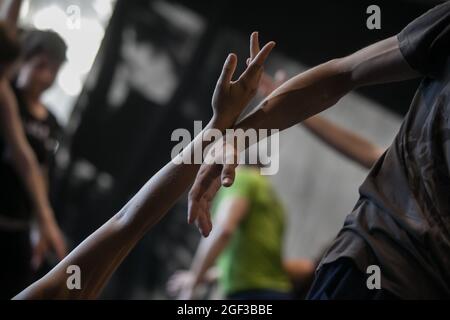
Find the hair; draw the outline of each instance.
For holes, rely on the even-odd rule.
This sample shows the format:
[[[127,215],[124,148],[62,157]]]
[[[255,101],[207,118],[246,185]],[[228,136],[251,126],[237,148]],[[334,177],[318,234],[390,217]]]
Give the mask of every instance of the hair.
[[[13,62],[19,57],[20,53],[20,43],[11,30],[4,22],[0,22],[0,43],[1,47],[0,54],[0,64],[8,64]]]
[[[43,31],[41,30],[32,30],[25,32],[22,38],[22,56],[25,61],[28,61],[37,55],[41,54],[45,54],[52,60],[57,63],[62,63],[66,60],[66,56],[67,46],[65,42],[56,32],[48,30]]]

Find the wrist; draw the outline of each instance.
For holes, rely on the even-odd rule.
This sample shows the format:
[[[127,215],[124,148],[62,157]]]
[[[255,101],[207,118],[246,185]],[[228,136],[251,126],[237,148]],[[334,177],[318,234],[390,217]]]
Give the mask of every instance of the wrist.
[[[39,225],[44,226],[45,226],[56,223],[55,222],[53,212],[50,208],[42,208],[44,209],[40,209],[38,214],[37,217],[37,221]]]
[[[211,119],[208,124],[208,128],[211,129],[217,129],[223,132],[227,129],[232,128],[234,124],[234,121],[226,119],[223,117],[218,117],[214,115]]]

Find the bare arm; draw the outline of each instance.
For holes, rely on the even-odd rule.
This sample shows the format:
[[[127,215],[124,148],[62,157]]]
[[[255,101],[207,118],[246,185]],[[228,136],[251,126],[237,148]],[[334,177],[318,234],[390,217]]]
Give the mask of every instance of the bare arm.
[[[257,110],[238,124],[235,128],[274,129],[284,130],[332,106],[353,89],[366,85],[411,79],[420,76],[416,71],[412,70],[401,54],[397,38],[395,36],[374,44],[346,57],[329,61],[296,76],[286,82],[274,91],[262,102]],[[189,196],[189,216],[193,219],[200,217],[205,220],[209,213],[209,206],[206,196],[211,197],[218,189],[216,181],[220,177],[222,185],[227,186],[233,184],[235,164],[225,165],[218,170],[217,165],[204,164],[200,170]]]
[[[191,268],[191,272],[193,276],[191,285],[184,289],[180,297],[181,299],[191,299],[196,288],[201,282],[203,277],[214,264],[219,255],[221,254],[228,244],[238,226],[247,213],[248,211],[248,203],[247,199],[239,197],[230,197],[222,201],[218,209],[217,222],[215,229],[207,239],[202,239],[195,255]]]
[[[186,190],[195,178],[199,164],[179,163],[177,158],[170,162],[151,178],[131,200],[114,216],[79,245],[62,261],[45,276],[17,295],[16,299],[77,299],[96,298],[112,274],[135,245],[149,229],[161,219]],[[196,150],[202,151],[210,142],[208,129],[215,128],[221,131],[233,125],[237,118],[256,91],[262,71],[262,65],[275,43],[269,43],[256,55],[252,57],[252,62],[237,81],[231,81],[237,62],[236,55],[230,55],[225,64],[214,93],[213,103],[214,117],[208,125],[183,152],[179,157],[187,156],[191,158],[196,154]],[[67,277],[67,268],[72,265],[77,265],[81,271],[82,286],[81,290],[69,290],[66,285]],[[198,225],[204,229],[211,228],[211,223],[209,219],[198,219]],[[258,38],[253,33],[252,38],[252,46]],[[202,234],[208,236],[209,232]]]
[[[22,2],[22,0],[1,0],[0,3],[0,21],[4,21],[15,33],[17,29],[17,24],[21,6]]]
[[[289,277],[294,283],[301,282],[307,279],[312,276],[313,276],[315,268],[315,264],[311,260],[307,259],[288,259],[283,261],[283,267],[285,271]]]
[[[25,136],[19,114],[16,100],[7,80],[3,78],[0,85],[0,123],[1,131],[11,157],[10,162],[15,168],[27,189],[29,195],[36,215],[41,232],[49,245],[55,250],[61,260],[66,254],[66,247],[61,233],[55,221],[51,207],[48,200],[47,189],[44,178],[37,160]]]
[[[237,127],[248,128],[286,129],[332,106],[353,89],[362,86],[410,79],[420,76],[417,72],[410,68],[408,64],[404,59],[399,49],[397,38],[391,37],[361,50],[349,56],[329,61],[296,76],[286,82],[274,91],[261,103],[259,110],[242,121]]]

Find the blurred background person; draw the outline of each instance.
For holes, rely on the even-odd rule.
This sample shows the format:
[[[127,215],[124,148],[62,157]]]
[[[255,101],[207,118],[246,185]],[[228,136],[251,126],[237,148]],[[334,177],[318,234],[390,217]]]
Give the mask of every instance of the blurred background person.
[[[32,219],[36,217],[37,224],[40,235],[39,245],[35,248],[35,268],[40,263],[41,257],[48,249],[53,249],[60,260],[65,255],[66,251],[64,239],[55,221],[48,199],[47,184],[44,173],[40,165],[44,164],[46,156],[42,151],[47,141],[36,140],[28,130],[24,130],[24,125],[31,125],[23,122],[26,111],[23,104],[18,103],[17,92],[13,91],[9,83],[14,64],[19,56],[21,47],[17,38],[16,23],[21,1],[2,1],[1,9],[0,41],[3,49],[1,60],[0,125],[1,129],[0,142],[0,244],[2,255],[2,263],[0,267],[0,280],[2,284],[0,291],[0,298],[7,299],[11,297],[22,289],[32,281],[32,253],[30,231]],[[34,131],[43,130],[34,124]]]
[[[201,240],[193,261],[188,278],[181,273],[177,273],[174,278],[170,280],[173,291],[179,290],[178,299],[192,299],[198,286],[211,267],[217,263],[219,284],[224,296],[229,299],[261,300],[292,299],[292,285],[283,265],[283,239],[285,228],[285,211],[278,197],[269,180],[260,174],[258,165],[241,165],[236,172],[235,184],[228,188],[222,188],[214,199],[212,212],[214,217],[215,227],[210,236]]]

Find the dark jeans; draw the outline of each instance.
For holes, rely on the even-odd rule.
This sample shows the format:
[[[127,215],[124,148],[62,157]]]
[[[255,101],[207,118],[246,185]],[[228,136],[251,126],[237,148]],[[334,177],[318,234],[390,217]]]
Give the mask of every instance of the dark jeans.
[[[390,292],[384,289],[368,289],[366,284],[368,275],[360,271],[351,258],[341,258],[333,262],[322,266],[318,272],[306,299],[313,300],[393,300],[400,299]]]
[[[8,231],[0,230],[0,300],[10,299],[21,291],[30,284],[32,275],[31,266],[31,246],[29,234],[29,230],[17,231]]]

